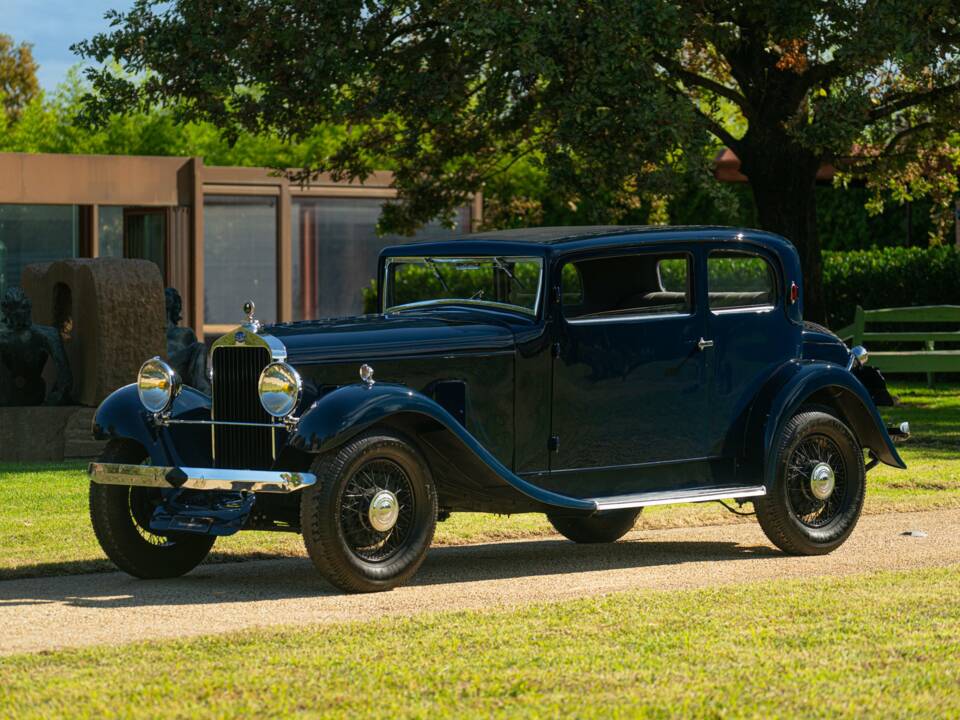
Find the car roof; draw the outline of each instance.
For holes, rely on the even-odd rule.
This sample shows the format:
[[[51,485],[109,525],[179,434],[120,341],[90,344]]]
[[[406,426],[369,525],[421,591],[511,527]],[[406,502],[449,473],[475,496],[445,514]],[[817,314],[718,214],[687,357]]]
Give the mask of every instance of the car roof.
[[[461,239],[514,241],[554,245],[599,237],[635,236],[637,235],[650,237],[668,232],[685,231],[721,230],[726,231],[731,229],[717,226],[661,226],[643,225],[633,226],[599,225],[597,226],[562,226],[525,228],[480,232],[461,237]]]
[[[586,248],[641,244],[680,240],[741,243],[748,242],[770,246],[779,251],[795,252],[791,244],[781,236],[753,229],[724,226],[667,226],[659,225],[627,226],[607,225],[603,226],[570,226],[525,228],[471,233],[447,240],[434,240],[416,241],[384,248],[381,256],[408,256],[420,254],[444,254],[452,251],[485,254],[489,253],[522,254],[531,252],[557,254]]]

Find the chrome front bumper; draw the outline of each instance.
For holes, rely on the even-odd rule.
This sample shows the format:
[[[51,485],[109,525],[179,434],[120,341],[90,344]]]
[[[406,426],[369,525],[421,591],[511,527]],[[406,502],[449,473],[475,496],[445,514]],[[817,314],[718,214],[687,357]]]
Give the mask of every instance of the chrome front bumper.
[[[243,491],[269,493],[290,493],[316,484],[315,474],[292,471],[264,471],[182,467],[170,467],[101,463],[89,464],[88,471],[91,481],[99,484],[147,487],[166,489],[185,489],[213,491]]]

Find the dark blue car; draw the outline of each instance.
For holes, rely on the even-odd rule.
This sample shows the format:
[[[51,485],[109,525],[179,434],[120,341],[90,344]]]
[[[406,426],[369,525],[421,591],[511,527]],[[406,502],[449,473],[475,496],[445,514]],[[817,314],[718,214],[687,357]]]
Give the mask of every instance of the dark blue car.
[[[864,348],[849,349],[830,331],[802,320],[803,291],[798,256],[790,242],[769,233],[725,228],[547,228],[476,234],[453,241],[408,244],[384,250],[378,268],[378,313],[357,317],[260,326],[248,302],[246,321],[214,343],[209,358],[212,398],[185,386],[162,359],[146,361],[135,383],[116,391],[99,407],[94,434],[110,441],[100,461],[91,465],[91,515],[104,552],[123,570],[140,577],[173,577],[201,563],[217,537],[248,529],[300,532],[316,568],[334,584],[348,591],[385,591],[411,578],[425,556],[437,523],[454,512],[545,513],[558,531],[575,542],[613,542],[630,530],[643,507],[668,503],[718,501],[751,503],[769,540],[789,554],[824,554],[839,546],[852,532],[863,506],[866,471],[879,462],[905,468],[890,438],[909,432],[885,428],[875,406],[892,403],[881,375],[868,365]]]

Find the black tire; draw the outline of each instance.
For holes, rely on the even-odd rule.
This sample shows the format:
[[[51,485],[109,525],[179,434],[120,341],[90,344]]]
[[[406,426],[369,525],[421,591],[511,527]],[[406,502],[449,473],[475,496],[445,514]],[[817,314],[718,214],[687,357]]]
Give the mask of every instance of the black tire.
[[[375,592],[389,590],[406,582],[419,568],[433,539],[438,510],[436,492],[428,464],[417,447],[403,436],[388,428],[374,428],[333,451],[318,457],[311,467],[319,482],[303,491],[301,502],[301,524],[305,546],[317,570],[333,585],[348,592]],[[375,495],[387,490],[393,494],[398,514],[389,530],[379,531],[373,526],[369,507]]]
[[[162,536],[151,532],[148,525],[150,514],[160,498],[160,489],[100,484],[91,482],[89,499],[90,515],[95,535],[108,558],[122,571],[141,579],[153,579],[178,577],[190,571],[203,561],[216,541],[213,536],[178,533]],[[138,443],[125,440],[112,440],[99,457],[99,462],[110,463],[141,464],[148,455]]]
[[[611,543],[617,541],[633,528],[640,513],[640,509],[627,509],[607,512],[587,517],[566,516],[547,514],[549,521],[558,532],[571,541],[584,544],[597,543]]]
[[[755,501],[757,516],[762,529],[772,543],[787,553],[797,555],[819,555],[828,553],[840,546],[851,534],[862,511],[866,485],[862,449],[852,432],[839,418],[825,412],[807,409],[787,421],[779,440],[776,461],[776,480],[769,494]],[[827,463],[834,474],[834,486],[828,497],[819,497],[815,490],[824,495],[824,488],[815,488],[811,476],[818,463]]]

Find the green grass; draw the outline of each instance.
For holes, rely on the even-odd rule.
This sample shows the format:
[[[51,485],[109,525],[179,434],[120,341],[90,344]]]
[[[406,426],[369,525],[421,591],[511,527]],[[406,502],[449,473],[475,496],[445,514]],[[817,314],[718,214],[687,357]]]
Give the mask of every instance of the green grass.
[[[0,660],[0,714],[18,718],[211,716],[220,717],[532,717],[903,717],[957,717],[960,713],[960,565],[941,569],[735,586],[695,591],[630,593],[502,611],[459,612],[331,626],[261,629],[214,637],[15,656]]]
[[[87,513],[87,485],[82,464],[0,466],[0,579],[112,569],[94,540]],[[960,507],[960,386],[954,385],[931,389],[918,385],[901,385],[891,388],[901,397],[901,406],[884,410],[891,421],[909,420],[915,435],[902,447],[902,454],[909,467],[906,472],[880,465],[868,475],[867,513],[954,507]],[[493,516],[480,514],[457,514],[437,527],[436,544],[456,544],[549,535],[553,530],[542,515]],[[304,553],[300,537],[292,534],[246,532],[218,540],[212,561]],[[640,527],[657,528],[745,521],[712,504],[653,507],[641,514]]]

